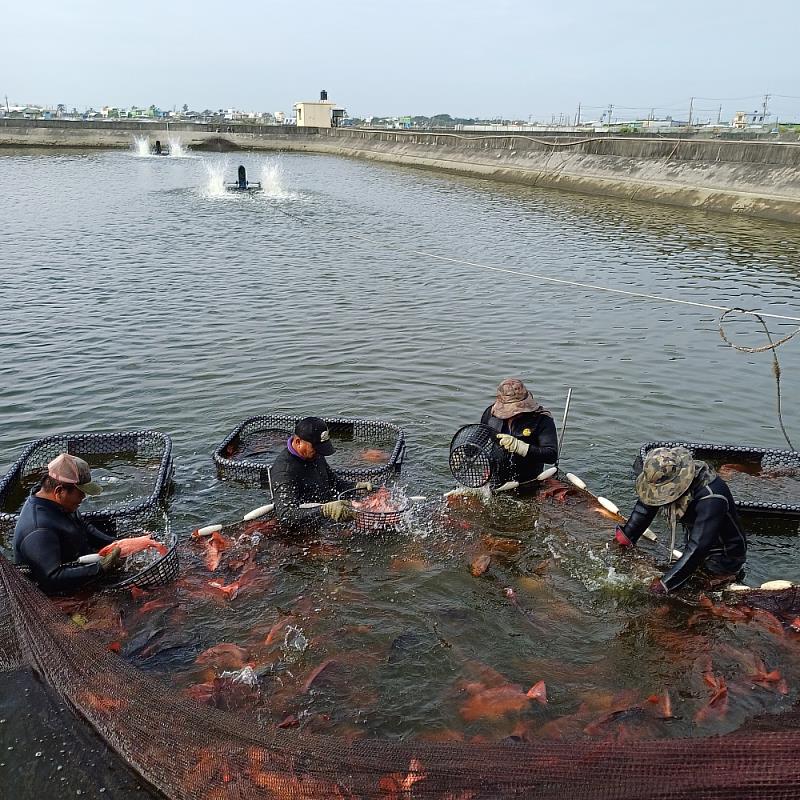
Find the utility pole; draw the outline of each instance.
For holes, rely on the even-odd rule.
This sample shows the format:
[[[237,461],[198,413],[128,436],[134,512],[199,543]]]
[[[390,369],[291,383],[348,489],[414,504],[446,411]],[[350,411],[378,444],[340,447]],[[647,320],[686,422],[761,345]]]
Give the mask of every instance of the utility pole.
[[[692,123],[693,109],[693,105],[694,97],[690,97],[689,111],[687,127],[691,127]]]
[[[577,109],[576,120],[575,125],[577,128],[580,124],[581,120],[581,103],[579,102]]]
[[[6,109],[7,113],[10,113],[10,109],[8,101],[7,95],[5,95],[5,101]]]
[[[607,122],[608,126],[608,132],[610,133],[611,128],[612,116],[613,108],[613,104],[609,104],[608,111],[607,110],[608,116]]]
[[[722,105],[720,105],[719,108],[718,112],[717,125],[719,126],[721,123]]]
[[[764,97],[762,105],[763,117],[762,121],[766,121],[767,115],[768,103],[771,98],[771,96],[768,92]]]

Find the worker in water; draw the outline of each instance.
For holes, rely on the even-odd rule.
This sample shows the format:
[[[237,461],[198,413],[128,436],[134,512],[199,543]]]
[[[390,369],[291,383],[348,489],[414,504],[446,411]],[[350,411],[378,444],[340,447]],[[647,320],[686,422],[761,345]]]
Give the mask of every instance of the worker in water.
[[[372,490],[372,485],[368,481],[353,483],[337,475],[327,463],[326,458],[334,452],[327,424],[319,417],[306,417],[296,423],[293,435],[288,438],[286,450],[279,454],[271,468],[270,474],[277,518],[285,527],[294,528],[305,523],[317,524],[323,517],[337,522],[351,519],[356,515],[349,501],[337,499],[340,493],[354,488]],[[304,503],[321,503],[312,508],[300,508]]]
[[[693,459],[691,452],[683,447],[659,447],[649,452],[644,461],[642,471],[636,480],[636,490],[639,498],[626,524],[617,527],[614,540],[621,548],[634,545],[653,520],[659,509],[663,509],[671,528],[674,542],[677,523],[681,522],[685,533],[682,555],[661,578],[655,578],[649,588],[652,593],[662,595],[678,589],[696,572],[706,588],[716,588],[732,581],[742,580],[747,548],[746,537],[737,514],[732,495],[726,483],[705,462]]]
[[[535,479],[543,470],[545,464],[554,464],[558,458],[558,436],[551,413],[541,406],[519,378],[507,378],[500,383],[497,389],[495,402],[484,411],[481,422],[496,431],[497,439],[508,455],[499,478],[502,482],[517,481],[521,484],[528,483],[531,488],[535,488]]]
[[[246,190],[248,187],[248,183],[246,177],[246,168],[241,164],[238,168],[238,188],[241,190]]]
[[[120,549],[114,548],[96,563],[86,564],[77,563],[80,557],[94,553],[116,540],[81,518],[78,508],[87,495],[95,496],[101,494],[102,488],[92,481],[89,465],[84,460],[63,452],[48,464],[46,474],[23,505],[15,528],[13,544],[17,564],[29,566],[34,581],[46,592],[51,593],[72,591],[93,580],[117,566],[120,559]]]

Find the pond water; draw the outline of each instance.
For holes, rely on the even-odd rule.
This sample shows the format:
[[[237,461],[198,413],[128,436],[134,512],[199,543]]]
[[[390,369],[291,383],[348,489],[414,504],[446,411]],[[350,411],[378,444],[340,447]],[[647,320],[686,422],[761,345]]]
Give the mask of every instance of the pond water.
[[[259,714],[267,722],[349,735],[492,740],[566,735],[586,739],[625,729],[638,736],[696,736],[734,730],[759,711],[779,711],[797,700],[800,676],[794,639],[771,632],[769,621],[731,621],[684,602],[652,603],[641,585],[663,565],[663,546],[620,557],[604,547],[614,527],[585,495],[554,492],[543,498],[433,500],[454,485],[446,463],[450,438],[459,426],[479,419],[501,377],[521,375],[560,424],[567,388],[574,390],[561,464],[625,510],[633,500],[631,465],[645,440],[676,440],[786,447],[775,414],[775,385],[770,355],[736,353],[719,338],[716,311],[551,284],[525,275],[487,271],[477,264],[713,304],[800,316],[800,235],[793,226],[532,189],[312,155],[151,158],[118,152],[0,152],[0,304],[4,377],[0,398],[0,465],[9,467],[30,440],[62,431],[155,428],[173,437],[176,468],[170,523],[182,538],[182,582],[146,597],[98,597],[68,609],[128,659],[200,701]],[[405,429],[408,447],[401,480],[410,495],[426,495],[401,533],[370,536],[335,526],[294,539],[276,535],[267,522],[222,531],[234,543],[211,572],[205,543],[191,540],[190,531],[211,522],[231,522],[268,500],[264,491],[217,478],[210,454],[241,420],[268,412],[385,419]],[[747,582],[799,578],[795,522],[746,521],[751,534]],[[794,340],[780,348],[784,419],[789,434],[799,438],[800,349]],[[111,463],[99,473],[122,500],[134,495],[137,466]],[[227,195],[220,187],[242,162],[266,190],[256,196]],[[728,680],[728,708],[708,710],[710,673]],[[734,473],[752,493],[754,480],[777,481],[797,498],[795,476]],[[738,343],[762,344],[757,324],[735,320],[727,328]],[[251,662],[258,686],[234,690],[222,673],[238,671]],[[785,685],[752,681],[760,662],[781,672]],[[519,696],[541,680],[547,687],[548,705]],[[23,749],[0,770],[22,775],[29,754]],[[66,767],[67,780],[80,787],[86,771],[78,762]],[[646,700],[668,691],[675,719],[664,720],[663,704]],[[126,777],[114,796],[138,796],[139,789]],[[492,560],[477,578],[469,568],[482,555]],[[196,658],[220,642],[238,650]],[[227,588],[246,574],[236,594],[208,586],[211,580]],[[774,334],[787,334],[794,326],[772,321]],[[14,714],[14,698],[4,697],[4,714]],[[275,442],[244,443],[258,450]]]

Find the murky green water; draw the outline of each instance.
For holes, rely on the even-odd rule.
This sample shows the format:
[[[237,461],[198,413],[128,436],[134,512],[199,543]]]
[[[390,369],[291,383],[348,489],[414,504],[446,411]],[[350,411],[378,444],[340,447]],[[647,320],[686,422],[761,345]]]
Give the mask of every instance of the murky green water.
[[[446,449],[455,428],[478,418],[501,377],[520,374],[560,421],[567,386],[575,391],[561,464],[624,507],[632,501],[630,466],[642,442],[653,439],[735,442],[784,447],[774,412],[774,383],[769,356],[738,354],[722,343],[712,311],[579,290],[413,254],[420,251],[516,270],[715,304],[741,306],[800,316],[800,234],[790,226],[520,188],[317,156],[161,159],[118,153],[46,153],[0,152],[0,341],[5,379],[0,394],[0,462],[5,468],[31,439],[64,430],[155,428],[173,436],[177,469],[171,521],[184,534],[207,522],[232,520],[265,501],[263,492],[217,481],[210,453],[241,419],[268,411],[385,418],[405,428],[409,446],[403,477],[413,494],[435,494],[451,487]],[[312,645],[292,662],[285,647],[263,655],[272,689],[285,668],[300,681],[328,657],[336,662],[316,689],[275,699],[274,715],[293,713],[319,727],[393,737],[426,734],[471,736],[546,735],[559,725],[583,737],[585,721],[571,722],[583,702],[602,711],[607,695],[631,700],[669,687],[683,720],[665,725],[648,717],[640,735],[692,735],[733,729],[754,713],[794,701],[798,684],[787,643],[775,644],[758,628],[700,621],[687,633],[688,610],[655,611],[626,576],[648,568],[636,559],[614,559],[602,547],[613,525],[573,496],[568,501],[453,508],[432,534],[428,522],[436,507],[421,509],[411,533],[392,541],[344,541],[334,530],[317,542],[268,542],[256,556],[272,582],[227,604],[186,595],[193,649],[175,633],[163,648],[131,647],[127,656],[147,669],[170,673],[180,688],[202,677],[191,672],[197,652],[222,640],[254,647],[282,617],[293,615]],[[736,658],[713,648],[722,643],[780,663],[791,690],[786,699],[764,690],[736,693],[726,718],[694,723],[703,696],[697,635],[716,653],[715,667],[735,678]],[[470,721],[468,682],[488,681],[486,666],[524,687],[545,678],[551,700],[546,709]],[[748,579],[799,578],[794,526],[759,525],[752,536]],[[800,349],[794,341],[781,348],[786,428],[799,439]],[[209,168],[231,181],[240,160],[268,190],[255,198],[214,193]],[[523,540],[516,552],[496,552],[487,578],[473,579],[466,566],[498,533]],[[130,603],[125,618],[131,640],[170,622],[143,618]],[[760,343],[757,325],[732,324],[743,343]],[[202,576],[202,555],[187,550],[186,570]],[[355,649],[372,655],[355,666],[345,656]],[[516,588],[518,606],[503,596],[505,586]],[[546,558],[553,559],[540,578],[534,570]]]

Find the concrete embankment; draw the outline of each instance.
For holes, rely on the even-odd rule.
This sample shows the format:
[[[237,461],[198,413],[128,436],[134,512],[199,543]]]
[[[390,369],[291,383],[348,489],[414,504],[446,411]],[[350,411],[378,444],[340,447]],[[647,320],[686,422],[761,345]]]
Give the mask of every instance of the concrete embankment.
[[[533,136],[526,134],[459,134],[440,132],[379,131],[235,125],[227,127],[204,125],[131,123],[0,120],[0,145],[99,147],[130,147],[134,136],[148,136],[151,140],[178,137],[186,147],[214,150],[279,150],[324,153],[426,168],[529,185],[563,189],[582,193],[661,203],[794,222],[800,221],[800,143],[736,141],[704,138]]]

